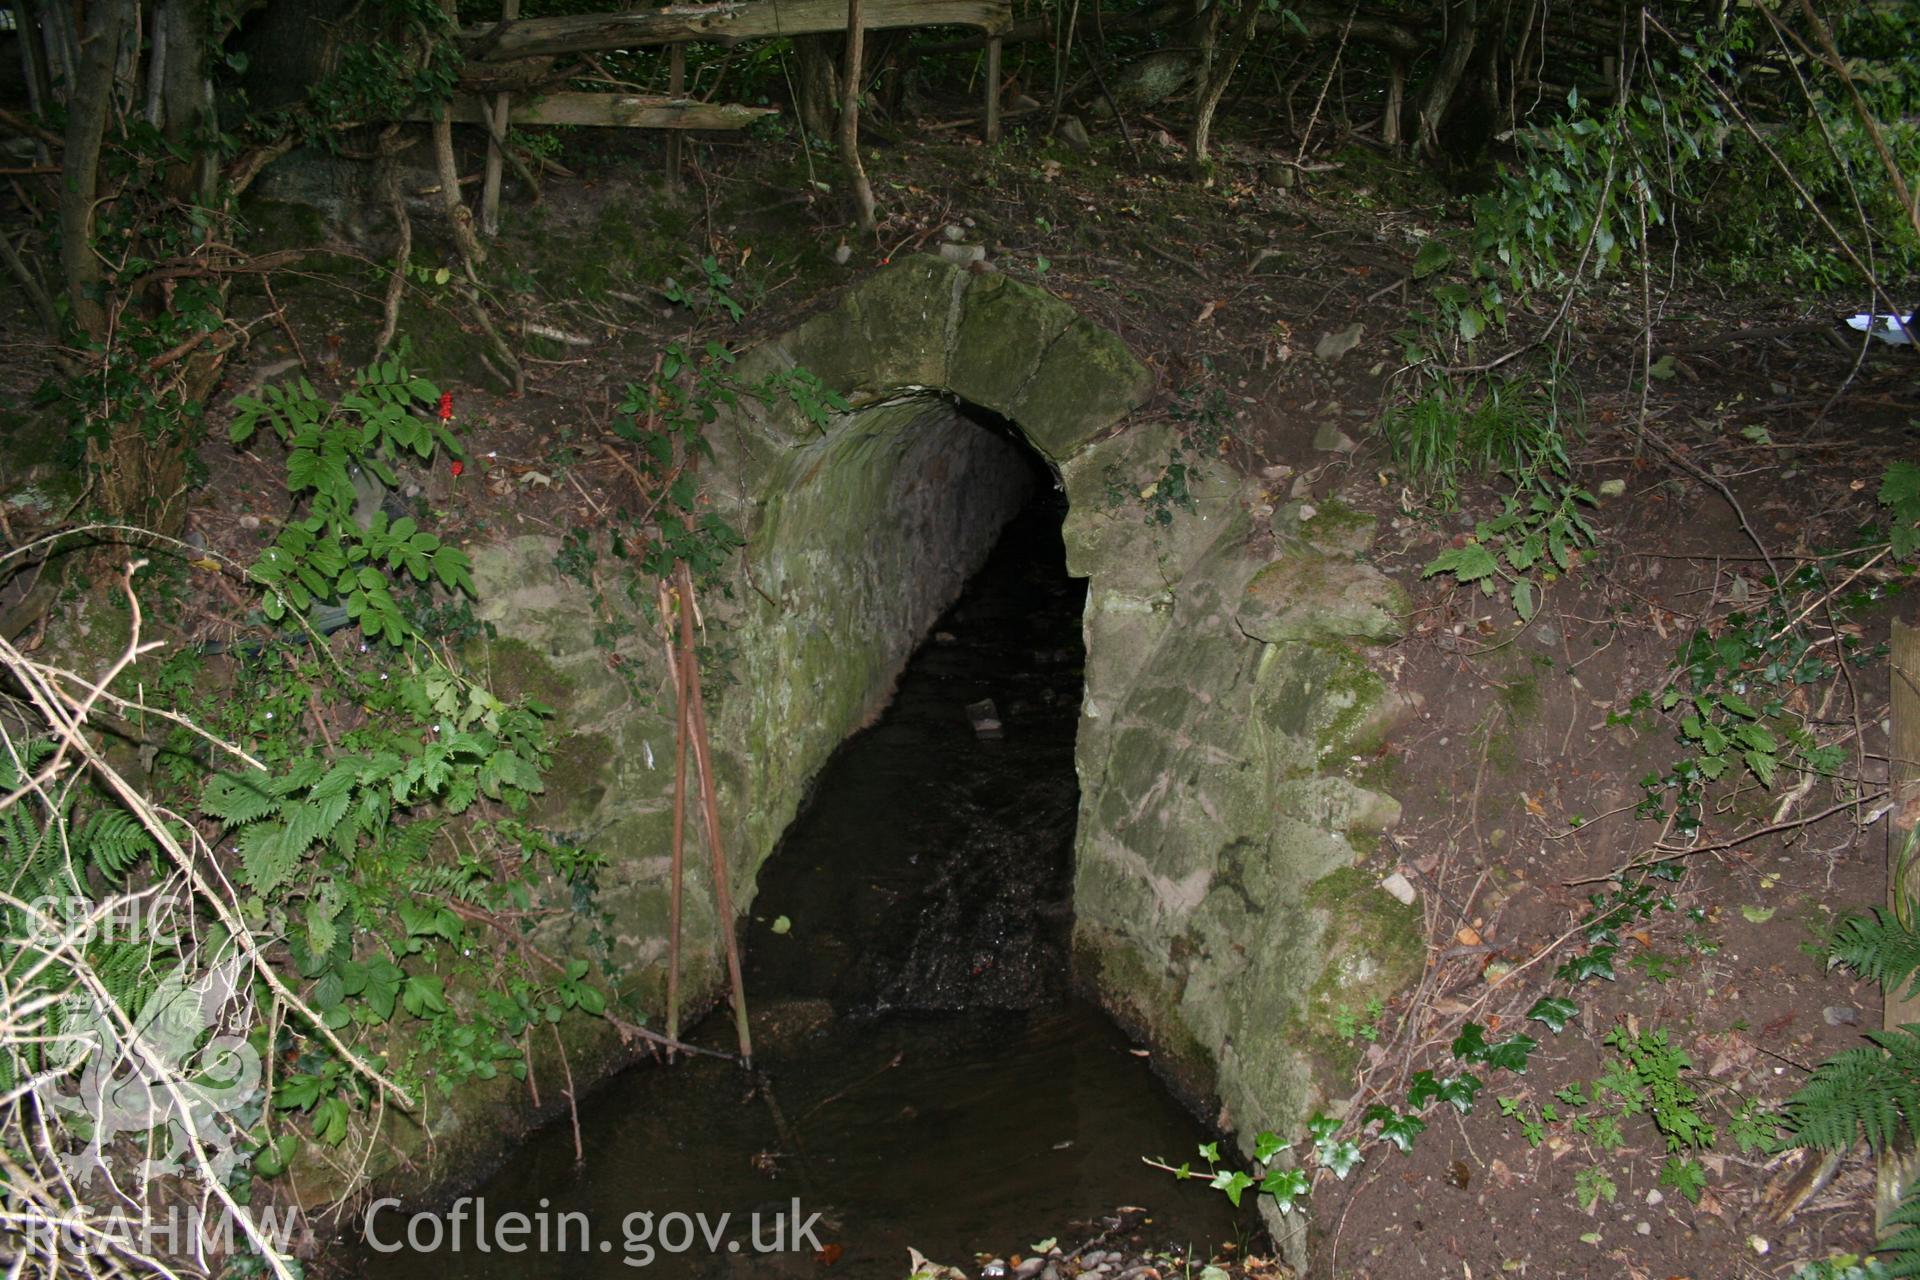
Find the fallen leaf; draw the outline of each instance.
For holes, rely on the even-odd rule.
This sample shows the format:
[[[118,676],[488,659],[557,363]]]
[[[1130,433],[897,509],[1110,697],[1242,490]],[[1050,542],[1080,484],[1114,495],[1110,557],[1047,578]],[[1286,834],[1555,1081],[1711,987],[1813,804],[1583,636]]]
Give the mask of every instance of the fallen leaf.
[[[1547,815],[1544,806],[1533,796],[1523,791],[1521,795],[1528,813],[1535,817],[1544,819]]]
[[[1455,935],[1456,942],[1460,945],[1470,947],[1482,945],[1482,936],[1470,926],[1464,926]]]
[[[1744,905],[1740,908],[1742,916],[1751,923],[1758,924],[1766,923],[1774,916],[1776,908],[1770,906]]]
[[[1197,325],[1204,323],[1212,317],[1218,305],[1218,300],[1209,300],[1204,305],[1194,320],[1192,324]]]

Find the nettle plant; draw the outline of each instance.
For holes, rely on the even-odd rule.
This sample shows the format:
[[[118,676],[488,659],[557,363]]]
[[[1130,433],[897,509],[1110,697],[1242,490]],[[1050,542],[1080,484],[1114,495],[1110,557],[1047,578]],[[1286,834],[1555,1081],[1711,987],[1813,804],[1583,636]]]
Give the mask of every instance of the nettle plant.
[[[429,1081],[443,1092],[504,1072],[524,1078],[529,1034],[576,1011],[592,1017],[606,1008],[585,961],[535,963],[522,937],[559,881],[565,894],[590,889],[595,855],[532,828],[523,817],[551,762],[548,706],[506,701],[453,665],[429,641],[419,620],[443,609],[433,593],[472,593],[469,559],[410,517],[354,519],[356,472],[397,488],[393,463],[403,452],[427,461],[457,451],[450,398],[395,358],[373,363],[334,404],[303,379],[242,403],[231,435],[242,442],[265,426],[288,447],[287,489],[297,511],[252,568],[268,621],[301,624],[258,647],[230,649],[220,697],[204,695],[207,657],[185,654],[161,677],[204,725],[245,747],[266,769],[224,769],[204,779],[198,808],[217,825],[249,928],[278,940],[301,996],[329,1032],[412,1088]],[[303,1116],[313,1140],[338,1145],[371,1097],[366,1078],[309,1027],[256,1028],[257,1049],[277,1062],[271,1111],[254,1132],[254,1172],[273,1177],[304,1140],[271,1118]],[[323,606],[359,623],[360,641],[344,646],[323,641]],[[188,773],[193,745],[176,739],[168,754],[177,778]]]

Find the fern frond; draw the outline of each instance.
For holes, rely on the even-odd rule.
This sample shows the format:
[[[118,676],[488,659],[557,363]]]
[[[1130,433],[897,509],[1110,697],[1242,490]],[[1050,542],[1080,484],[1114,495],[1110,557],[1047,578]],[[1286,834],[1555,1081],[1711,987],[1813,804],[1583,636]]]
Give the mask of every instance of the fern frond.
[[[405,879],[406,892],[416,901],[455,900],[471,904],[481,901],[490,882],[483,868],[467,863],[456,865],[437,865],[416,867],[409,870]]]
[[[1887,1277],[1910,1278],[1920,1277],[1920,1184],[1910,1183],[1897,1208],[1888,1218],[1885,1235],[1877,1246],[1876,1253]]]
[[[1920,992],[1920,979],[1915,978],[1920,969],[1920,931],[1884,913],[1877,912],[1849,917],[1835,933],[1831,949],[1832,958],[1863,976],[1880,983],[1891,995],[1904,985],[1911,983],[1903,998],[1911,998]]]
[[[1817,1067],[1802,1088],[1785,1103],[1786,1124],[1797,1145],[1842,1152],[1862,1136],[1878,1151],[1897,1140],[1908,1118],[1920,1114],[1920,1035],[1917,1027],[1872,1033],[1877,1047],[1861,1047],[1844,1051]]]
[[[76,842],[77,850],[112,883],[118,883],[141,857],[158,855],[158,846],[151,833],[126,810],[116,807],[99,810],[88,819]]]

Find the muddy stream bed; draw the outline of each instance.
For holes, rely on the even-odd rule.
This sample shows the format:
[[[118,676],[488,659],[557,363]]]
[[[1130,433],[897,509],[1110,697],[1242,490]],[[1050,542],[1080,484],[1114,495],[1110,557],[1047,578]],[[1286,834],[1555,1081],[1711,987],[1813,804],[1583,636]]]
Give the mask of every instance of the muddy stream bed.
[[[449,1208],[417,1226],[398,1208],[375,1216],[363,1274],[378,1280],[431,1273],[466,1276],[779,1275],[905,1276],[909,1249],[972,1269],[976,1250],[1009,1258],[1040,1242],[1129,1205],[1147,1209],[1146,1239],[1198,1258],[1245,1239],[1256,1224],[1199,1181],[1181,1183],[1142,1164],[1144,1154],[1185,1161],[1209,1135],[1154,1078],[1146,1055],[1070,989],[1071,855],[1078,792],[1072,753],[1081,693],[1083,583],[1066,577],[1056,494],[1046,493],[1012,523],[987,564],[909,663],[889,710],[839,749],[763,874],[743,935],[760,1089],[735,1065],[715,1058],[637,1068],[609,1082],[579,1108],[585,1162],[575,1165],[572,1130],[565,1118],[539,1133],[473,1194],[491,1224],[514,1211],[529,1216],[525,1252],[479,1251],[473,1241],[479,1206],[468,1204],[463,1247],[454,1251]],[[692,1042],[732,1049],[731,1015],[723,1008],[692,1031]],[[991,698],[1004,726],[998,737],[977,734],[965,708]]]

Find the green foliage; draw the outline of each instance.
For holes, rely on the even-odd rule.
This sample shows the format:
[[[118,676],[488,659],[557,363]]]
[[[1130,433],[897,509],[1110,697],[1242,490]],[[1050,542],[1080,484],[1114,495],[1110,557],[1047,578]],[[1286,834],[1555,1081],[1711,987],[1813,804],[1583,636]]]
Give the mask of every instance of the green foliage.
[[[1575,1198],[1583,1210],[1592,1212],[1599,1201],[1603,1200],[1610,1204],[1616,1200],[1617,1184],[1598,1166],[1590,1166],[1577,1171],[1574,1181]]]
[[[284,940],[284,964],[322,1027],[379,1056],[396,1019],[410,1022],[406,1052],[386,1067],[403,1081],[450,1091],[465,1081],[526,1072],[523,1043],[530,1029],[575,1011],[597,1017],[606,1007],[583,959],[558,972],[534,972],[515,936],[490,937],[491,921],[528,910],[545,876],[573,882],[593,872],[595,857],[516,818],[545,787],[541,772],[551,765],[545,707],[509,703],[447,664],[391,589],[395,578],[445,590],[472,591],[468,559],[410,518],[355,521],[356,473],[396,486],[393,463],[402,453],[427,460],[454,449],[447,399],[395,357],[364,370],[337,404],[327,404],[305,380],[239,404],[236,441],[268,428],[288,446],[287,489],[303,507],[253,569],[270,619],[333,601],[362,623],[361,661],[347,666],[328,649],[303,646],[233,657],[228,696],[197,703],[191,673],[167,684],[201,724],[247,747],[268,768],[212,772],[199,786],[198,807],[220,829],[228,879],[244,894],[246,922],[261,935]],[[277,1076],[273,1111],[301,1118],[315,1142],[338,1145],[371,1099],[368,1083],[328,1046],[295,1024],[275,1051],[292,1058]],[[254,1153],[258,1173],[272,1177],[294,1153],[283,1137],[261,1132]],[[353,715],[330,731],[320,721],[344,705]],[[192,759],[193,742],[175,742],[178,759]]]
[[[1920,1033],[1905,1027],[1867,1032],[1871,1045],[1845,1050],[1820,1065],[1784,1107],[1786,1123],[1795,1145],[1842,1152],[1863,1137],[1877,1151],[1896,1141],[1909,1117],[1920,1115]]]
[[[1920,1113],[1920,1025],[1866,1032],[1868,1044],[1845,1050],[1816,1067],[1802,1087],[1786,1103],[1782,1120],[1790,1145],[1843,1153],[1863,1138],[1876,1154],[1889,1149],[1912,1133]],[[1890,994],[1912,987],[1920,970],[1920,938],[1909,923],[1877,915],[1849,917],[1836,932],[1831,959],[1866,977],[1878,980]],[[1895,1276],[1920,1276],[1920,1191],[1911,1186],[1889,1222],[1887,1238],[1880,1243],[1887,1256],[1887,1269],[1862,1272]],[[1828,1274],[1852,1274],[1842,1269]]]
[[[1224,392],[1217,388],[1203,394],[1198,388],[1191,387],[1175,392],[1176,404],[1168,416],[1175,429],[1165,462],[1145,485],[1137,485],[1114,463],[1104,471],[1105,504],[1110,510],[1137,500],[1148,524],[1163,527],[1171,525],[1176,511],[1194,512],[1198,509],[1193,489],[1205,477],[1204,462],[1220,455],[1232,438],[1231,419]]]
[[[1920,265],[1920,242],[1887,174],[1879,148],[1861,113],[1873,120],[1893,162],[1907,175],[1920,171],[1920,128],[1914,124],[1920,79],[1911,51],[1920,40],[1920,16],[1910,4],[1860,4],[1822,7],[1852,86],[1822,57],[1795,57],[1790,92],[1758,108],[1769,119],[1758,139],[1744,129],[1728,130],[1713,183],[1702,187],[1696,228],[1721,264],[1717,269],[1735,282],[1782,283],[1802,291],[1857,287],[1862,281],[1860,263],[1871,263],[1885,281],[1911,280]],[[1772,33],[1753,13],[1737,13],[1723,37],[1727,57],[1743,62],[1778,49]],[[1856,241],[1848,254],[1815,217],[1820,211]],[[1755,77],[1717,73],[1741,98],[1753,95]]]
[[[1882,1280],[1892,1274],[1876,1259],[1870,1256],[1863,1258],[1857,1255],[1843,1254],[1802,1264],[1794,1273],[1793,1280]]]
[[[440,407],[441,395],[433,384],[406,371],[403,354],[376,362],[357,374],[353,389],[330,406],[304,377],[286,386],[268,386],[261,398],[241,397],[229,434],[235,444],[245,444],[264,424],[287,446],[287,490],[306,507],[304,515],[288,522],[251,568],[250,575],[267,589],[262,609],[270,621],[304,615],[316,604],[339,603],[369,639],[402,646],[412,632],[393,593],[392,572],[470,594],[472,587],[468,557],[406,517],[391,522],[379,509],[357,522],[356,507],[363,499],[354,475],[362,470],[389,490],[399,486],[392,464],[403,452],[430,461],[440,449],[458,458],[458,445],[442,416],[429,415],[428,406]]]
[[[1737,609],[1693,631],[1674,662],[1675,675],[1658,696],[1642,693],[1630,701],[1625,718],[1656,709],[1668,718],[1689,753],[1666,771],[1643,777],[1640,816],[1671,821],[1683,836],[1697,831],[1709,785],[1749,777],[1770,790],[1783,773],[1835,776],[1848,758],[1840,746],[1821,743],[1807,712],[1807,692],[1832,680],[1842,662],[1857,665],[1876,653],[1842,625],[1885,596],[1885,588],[1859,585],[1853,580],[1875,550],[1909,562],[1920,545],[1920,467],[1896,462],[1884,473],[1878,496],[1890,523],[1863,536],[1868,545],[1850,554],[1800,562],[1783,582],[1763,581],[1763,596],[1754,607]],[[1743,580],[1737,589],[1748,595],[1753,589]]]
[[[733,278],[723,270],[717,257],[708,254],[697,263],[703,279],[698,285],[684,285],[671,276],[666,279],[663,292],[668,301],[685,306],[699,313],[722,309],[734,323],[739,323],[745,310],[729,291],[734,286]]]
[[[56,784],[51,804],[47,792],[29,791],[0,811],[0,931],[0,981],[7,993],[7,1009],[42,1023],[42,1034],[9,1034],[0,1063],[0,1090],[10,1090],[49,1068],[74,1063],[74,1046],[62,1042],[70,1019],[82,1016],[70,996],[83,987],[75,968],[84,962],[98,986],[96,993],[131,1021],[153,990],[156,968],[176,953],[175,942],[110,904],[103,912],[89,878],[118,885],[141,859],[159,854],[154,837],[125,809],[84,789]],[[0,751],[0,795],[19,790],[55,754],[52,740],[34,737]],[[93,811],[82,821],[76,821],[83,794]]]
[[[721,344],[709,341],[696,353],[674,343],[664,353],[659,376],[645,386],[630,385],[615,413],[614,433],[638,446],[636,463],[648,487],[643,514],[624,523],[624,533],[611,544],[616,558],[631,560],[639,573],[650,579],[671,577],[676,563],[685,560],[698,580],[710,580],[743,540],[718,514],[708,510],[695,478],[698,462],[713,456],[703,430],[715,420],[721,407],[734,407],[743,389],[730,372],[736,357]]]
[[[1920,551],[1920,465],[1910,462],[1898,461],[1889,465],[1877,494],[1878,501],[1889,510],[1891,521],[1889,536],[1891,552],[1897,560],[1910,560]]]
[[[1377,996],[1368,1001],[1363,1014],[1345,1006],[1335,1009],[1331,1016],[1335,1036],[1342,1040],[1359,1040],[1375,1044],[1380,1038],[1380,1024],[1385,1012],[1385,1002]]]
[[[1909,1000],[1920,991],[1920,934],[1912,923],[1878,911],[1866,914],[1853,914],[1843,917],[1833,932],[1829,948],[1830,961],[1853,970],[1862,977],[1881,984],[1887,991]]]
[[[1603,1036],[1603,1043],[1615,1048],[1621,1055],[1596,1082],[1596,1089],[1613,1094],[1623,1115],[1649,1114],[1673,1153],[1711,1145],[1716,1133],[1697,1110],[1698,1095],[1681,1077],[1693,1067],[1689,1055],[1671,1043],[1665,1029],[1634,1031],[1619,1025]]]
[[[1422,394],[1390,410],[1379,423],[1392,460],[1406,478],[1434,496],[1449,511],[1458,504],[1457,485],[1473,474],[1512,474],[1536,469],[1540,460],[1557,457],[1564,468],[1566,435],[1580,433],[1578,414],[1556,402],[1553,388],[1564,385],[1557,377],[1517,379],[1488,375],[1458,385],[1442,377],[1430,378]],[[1424,362],[1430,354],[1420,346],[1418,333],[1401,334],[1409,362]]]
[[[1582,510],[1595,504],[1594,496],[1572,480],[1563,440],[1556,434],[1539,441],[1531,463],[1507,473],[1514,489],[1503,497],[1501,514],[1478,522],[1472,537],[1434,557],[1422,570],[1423,578],[1447,574],[1463,585],[1475,584],[1489,597],[1502,588],[1520,619],[1529,620],[1539,607],[1536,574],[1544,581],[1572,572],[1579,554],[1598,543],[1598,535]]]
[[[262,136],[291,133],[329,147],[337,145],[342,130],[376,121],[402,119],[446,101],[452,95],[462,62],[453,34],[452,12],[433,0],[372,0],[356,13],[352,39],[342,41],[326,73],[310,87],[306,99],[286,111],[259,115],[248,121],[249,132]]]

